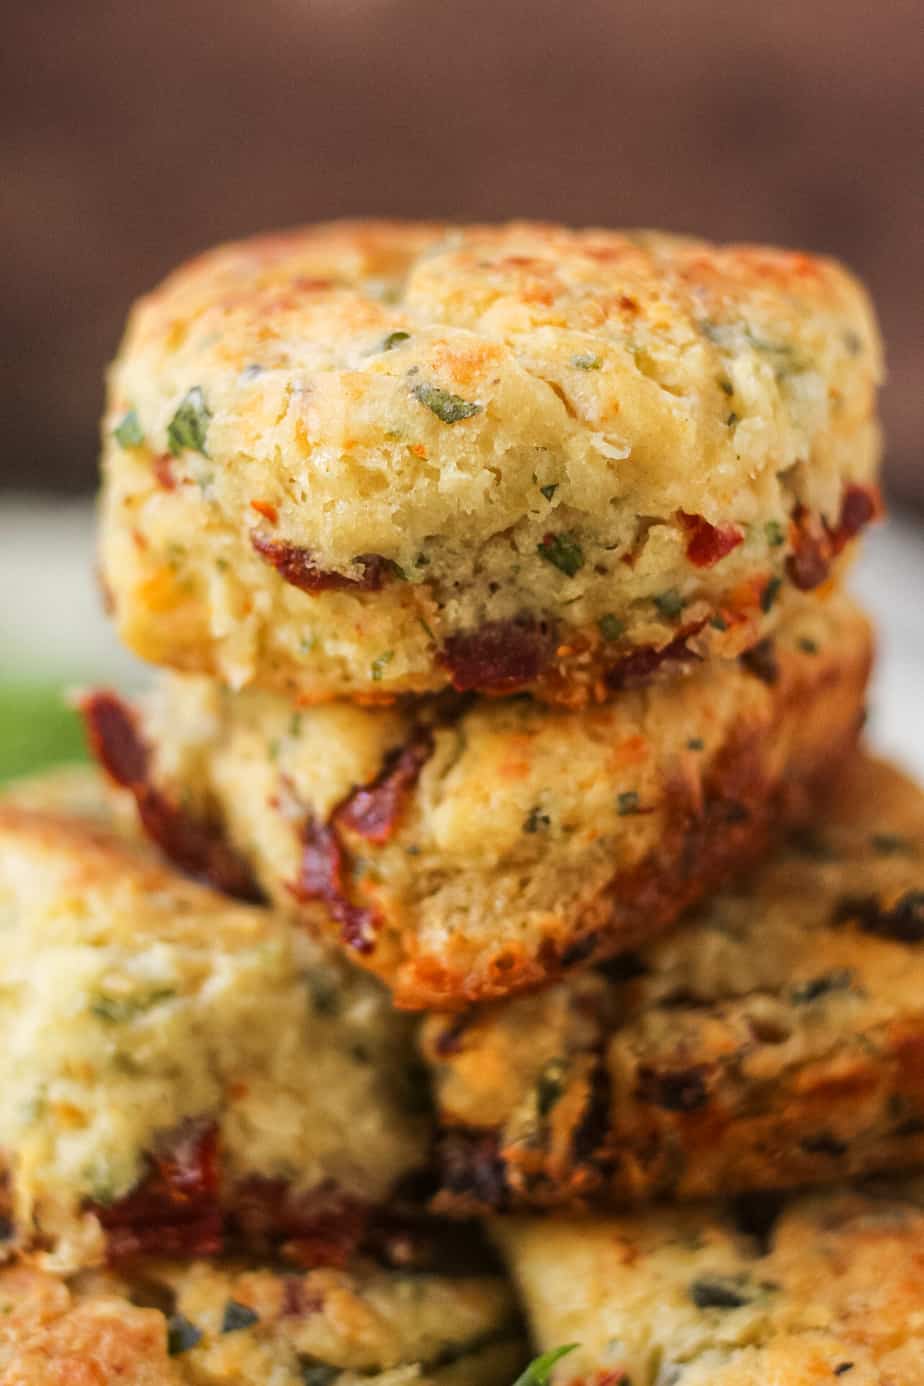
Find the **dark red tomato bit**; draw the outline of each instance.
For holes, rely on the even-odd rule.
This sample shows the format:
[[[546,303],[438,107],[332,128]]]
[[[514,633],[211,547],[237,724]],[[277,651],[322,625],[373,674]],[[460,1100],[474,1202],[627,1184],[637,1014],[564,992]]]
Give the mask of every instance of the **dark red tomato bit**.
[[[744,534],[734,525],[714,526],[701,516],[688,514],[681,511],[678,516],[688,535],[686,554],[692,565],[701,568],[711,567],[730,553],[743,542]]]
[[[292,887],[293,894],[301,901],[320,900],[326,903],[333,917],[341,925],[341,935],[345,944],[360,954],[369,954],[374,950],[377,930],[377,920],[373,910],[351,903],[345,888],[346,853],[333,824],[322,824],[309,815],[302,829],[302,851],[298,878]]]
[[[471,632],[454,635],[447,640],[442,655],[443,661],[451,673],[453,685],[458,691],[480,690],[501,693],[511,692],[535,681],[552,660],[558,643],[556,630],[552,623],[528,617],[490,622]]]
[[[406,745],[397,748],[389,754],[379,775],[368,785],[355,790],[337,811],[336,818],[339,825],[376,844],[383,844],[390,840],[397,827],[409,796],[433,750],[433,736],[429,728],[421,727],[415,730]]]
[[[278,572],[285,581],[307,593],[312,594],[335,590],[360,591],[379,591],[394,572],[393,563],[379,555],[361,555],[355,561],[364,569],[361,577],[353,578],[319,568],[315,562],[310,551],[282,540],[271,538],[254,531],[251,535],[251,543],[255,551]]]
[[[156,481],[164,490],[171,491],[176,489],[178,482],[174,469],[174,459],[170,453],[157,455],[153,462],[153,470]]]
[[[829,537],[820,527],[812,523],[811,518],[802,506],[798,506],[793,514],[791,527],[792,551],[786,560],[785,566],[788,577],[799,590],[806,591],[812,590],[820,585],[827,579],[830,569],[831,546]]]
[[[217,825],[200,821],[187,814],[149,780],[150,752],[141,735],[132,709],[114,693],[104,691],[89,695],[81,705],[91,751],[113,781],[133,794],[142,825],[147,835],[171,861],[187,874],[206,880],[222,892],[243,900],[258,901],[263,898],[249,867],[227,842]]]
[[[286,1181],[253,1176],[235,1187],[230,1218],[233,1236],[251,1251],[266,1254],[283,1244],[286,1258],[307,1269],[320,1266],[343,1268],[363,1242],[369,1218],[368,1206],[345,1193],[329,1181],[306,1194],[294,1194]],[[305,1313],[305,1304],[302,1299],[296,1312]]]
[[[661,649],[651,646],[643,646],[625,656],[607,670],[604,676],[606,686],[612,691],[620,691],[643,686],[651,682],[653,678],[667,666],[680,668],[699,662],[701,657],[688,648],[687,641],[696,631],[687,629]]]
[[[838,525],[830,534],[833,552],[837,555],[847,543],[878,515],[881,509],[881,500],[877,488],[849,485],[844,493]]]
[[[147,1170],[139,1185],[128,1195],[110,1206],[90,1202],[87,1209],[94,1213],[107,1233],[107,1250],[110,1261],[116,1262],[147,1254],[202,1256],[218,1254],[223,1246],[217,1127],[210,1121],[189,1121],[162,1139],[148,1157]]]

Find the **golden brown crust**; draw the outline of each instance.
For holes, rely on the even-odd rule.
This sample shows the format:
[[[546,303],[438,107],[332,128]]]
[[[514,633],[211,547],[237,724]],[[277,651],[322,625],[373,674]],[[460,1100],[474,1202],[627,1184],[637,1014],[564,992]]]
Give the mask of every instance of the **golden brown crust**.
[[[413,1276],[360,1261],[348,1270],[325,1268],[302,1274],[269,1266],[230,1262],[171,1263],[154,1260],[129,1276],[90,1272],[66,1281],[35,1269],[15,1265],[0,1269],[0,1386],[268,1386],[303,1386],[306,1379],[356,1386],[375,1381],[382,1386],[408,1386],[417,1381],[449,1386],[504,1386],[516,1375],[525,1353],[512,1291],[494,1269],[451,1275],[419,1270]]]
[[[220,248],[182,268],[136,307],[112,373],[104,432],[102,562],[122,639],[151,662],[316,701],[461,689],[503,693],[522,688],[570,706],[608,697],[664,656],[734,656],[770,632],[793,590],[818,586],[843,548],[878,511],[875,392],[881,369],[877,329],[863,289],[831,260],[753,246],[720,246],[654,232],[576,231],[550,225],[448,226],[372,222],[313,227]]]
[[[859,757],[836,785],[829,817],[795,836],[752,879],[715,897],[667,940],[534,996],[460,1017],[431,1016],[423,1033],[443,1126],[443,1190],[437,1205],[451,1211],[638,1203],[659,1197],[692,1198],[751,1189],[787,1187],[908,1166],[924,1157],[924,795],[895,770]]]
[[[402,1008],[456,1007],[547,984],[567,970],[648,940],[719,881],[757,855],[783,823],[804,819],[830,770],[856,740],[870,661],[869,627],[853,605],[837,595],[804,605],[759,657],[704,666],[684,680],[632,692],[584,713],[553,711],[525,698],[366,710],[343,706],[299,710],[271,694],[227,694],[208,681],[173,679],[143,708],[137,732],[146,742],[127,756],[102,744],[104,763],[137,793],[143,810],[151,792],[220,827],[271,896],[333,940],[387,983]]]
[[[781,1204],[766,1200],[732,1208],[702,1207],[590,1222],[516,1219],[498,1223],[497,1234],[519,1286],[538,1346],[546,1350],[571,1342],[578,1346],[560,1361],[552,1377],[557,1386],[807,1386],[847,1382],[870,1386],[918,1386],[924,1378],[924,1190],[919,1179],[831,1191]]]

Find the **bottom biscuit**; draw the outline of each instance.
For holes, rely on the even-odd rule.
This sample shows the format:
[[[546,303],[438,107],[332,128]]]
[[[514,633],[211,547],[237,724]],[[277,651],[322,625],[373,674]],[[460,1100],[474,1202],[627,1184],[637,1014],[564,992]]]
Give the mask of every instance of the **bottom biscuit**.
[[[723,1211],[696,1207],[608,1221],[512,1220],[498,1224],[497,1235],[522,1294],[538,1346],[547,1349],[574,1344],[553,1369],[554,1386],[753,1386],[813,1386],[844,1381],[845,1386],[920,1386],[924,1379],[924,1179],[901,1184],[836,1191],[779,1205],[765,1196]]]
[[[836,784],[833,803],[810,830],[796,834],[751,878],[716,895],[668,939],[532,996],[462,1014],[428,1016],[423,1033],[443,1129],[441,1210],[464,1213],[635,1204],[658,1198],[708,1198],[761,1188],[827,1183],[924,1164],[924,792],[892,767],[858,755]]]
[[[511,1290],[494,1274],[453,1275],[390,1270],[365,1261],[345,1270],[317,1269],[303,1275],[235,1263],[154,1264],[130,1278],[89,1273],[68,1282],[31,1267],[13,1266],[0,1271],[0,1383],[9,1386],[229,1386],[315,1386],[399,1386],[422,1380],[440,1386],[507,1386],[524,1360],[525,1350]]]

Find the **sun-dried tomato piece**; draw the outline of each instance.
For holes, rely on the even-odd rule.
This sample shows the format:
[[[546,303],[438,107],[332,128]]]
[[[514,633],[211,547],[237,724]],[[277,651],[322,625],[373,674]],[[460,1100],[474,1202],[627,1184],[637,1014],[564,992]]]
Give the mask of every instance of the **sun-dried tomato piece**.
[[[345,888],[346,852],[332,823],[325,824],[308,815],[302,829],[302,850],[298,877],[292,888],[293,894],[301,901],[321,900],[326,903],[332,916],[340,925],[344,943],[358,953],[367,954],[374,951],[378,922],[374,911],[351,902]]]
[[[150,752],[138,730],[137,720],[131,708],[114,693],[98,692],[83,699],[82,709],[91,751],[115,783],[132,792],[144,830],[165,856],[186,873],[205,880],[223,892],[243,900],[260,901],[262,895],[248,866],[227,842],[217,825],[197,820],[185,812],[149,781]]]
[[[149,1156],[147,1172],[132,1193],[110,1205],[89,1202],[88,1209],[94,1213],[107,1233],[107,1249],[109,1260],[116,1262],[151,1253],[165,1255],[204,1256],[217,1254],[222,1248],[222,1215],[219,1200],[218,1130],[212,1121],[189,1121],[161,1140]]]
[[[305,1268],[321,1266],[343,1268],[364,1241],[370,1214],[368,1205],[346,1194],[329,1181],[306,1194],[295,1194],[286,1181],[255,1176],[239,1183],[234,1190],[230,1221],[234,1237],[252,1251],[266,1253],[282,1244],[286,1258]]]
[[[357,788],[336,811],[336,823],[375,844],[384,844],[393,836],[410,793],[433,750],[433,735],[428,727],[418,727],[404,746],[397,748],[389,754],[379,775],[368,785]]]
[[[653,646],[642,646],[623,657],[606,671],[604,678],[608,688],[613,692],[644,686],[666,665],[680,668],[699,662],[701,657],[689,649],[687,641],[695,631],[686,631],[681,633],[665,646],[659,649]]]
[[[689,560],[695,567],[708,568],[713,566],[743,542],[744,534],[734,525],[714,526],[702,516],[681,511],[678,516],[688,535],[686,553]]]
[[[847,487],[844,495],[838,524],[835,530],[830,532],[834,553],[839,553],[851,539],[878,515],[881,508],[881,500],[877,489],[854,484]]]
[[[255,551],[278,572],[285,581],[309,594],[338,590],[355,591],[379,591],[394,573],[394,565],[387,559],[379,555],[360,555],[354,561],[364,569],[361,577],[352,578],[318,567],[310,551],[281,539],[273,539],[256,531],[251,534],[251,543]]]
[[[528,617],[490,622],[471,632],[452,635],[446,642],[442,657],[451,674],[453,685],[458,691],[477,690],[499,693],[509,693],[536,680],[552,660],[558,643],[556,629],[552,623]]]

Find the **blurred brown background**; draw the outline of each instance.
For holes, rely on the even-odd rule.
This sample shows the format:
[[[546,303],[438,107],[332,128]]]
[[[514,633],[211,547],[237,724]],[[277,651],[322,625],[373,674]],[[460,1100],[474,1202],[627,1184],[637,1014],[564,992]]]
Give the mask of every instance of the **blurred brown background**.
[[[921,68],[924,16],[919,0],[773,0],[769,3],[717,0],[533,0],[258,0],[134,0],[32,0],[3,10],[0,271],[6,382],[0,486],[84,491],[93,485],[102,367],[116,346],[128,302],[179,260],[211,242],[277,224],[361,212],[491,218],[528,214],[579,223],[658,224],[726,238],[769,239],[839,253],[868,279],[879,302],[891,351],[886,403],[892,486],[923,501],[924,371],[921,228],[924,205]]]

